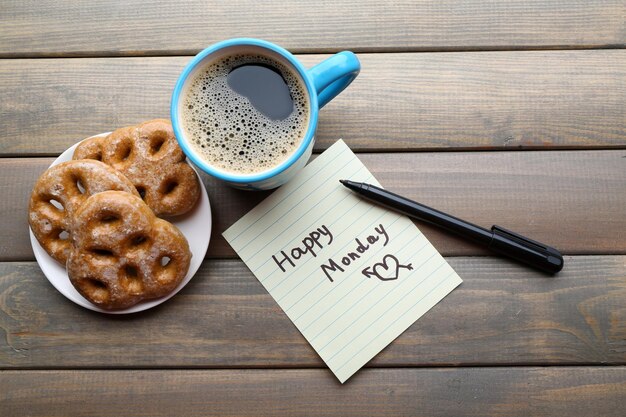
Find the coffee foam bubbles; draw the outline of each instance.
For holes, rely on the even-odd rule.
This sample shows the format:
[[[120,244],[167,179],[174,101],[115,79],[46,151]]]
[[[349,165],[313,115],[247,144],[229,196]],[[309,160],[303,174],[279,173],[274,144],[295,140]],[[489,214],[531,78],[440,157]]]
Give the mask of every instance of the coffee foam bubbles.
[[[309,108],[305,87],[296,75],[282,63],[261,55],[236,55],[224,57],[215,61],[200,71],[192,81],[183,99],[181,114],[184,128],[194,150],[208,163],[225,171],[238,174],[249,174],[264,171],[278,165],[294,153],[300,144],[308,126]],[[272,120],[257,110],[246,98],[231,90],[227,83],[227,77],[230,71],[238,66],[252,63],[260,63],[269,65],[279,70],[287,84],[293,100],[294,110],[285,120]]]

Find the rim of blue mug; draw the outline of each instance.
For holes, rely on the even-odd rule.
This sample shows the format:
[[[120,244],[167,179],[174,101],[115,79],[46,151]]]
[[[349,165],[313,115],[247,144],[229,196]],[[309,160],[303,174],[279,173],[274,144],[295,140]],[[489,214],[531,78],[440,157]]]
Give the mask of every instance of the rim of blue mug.
[[[184,68],[176,83],[172,96],[170,108],[170,116],[174,132],[178,142],[184,152],[191,161],[207,173],[217,178],[227,182],[242,184],[264,181],[281,173],[293,165],[304,153],[313,139],[318,119],[318,104],[316,91],[312,81],[309,77],[306,68],[287,50],[270,42],[253,38],[235,38],[216,43],[206,48],[196,55]],[[237,46],[255,46],[271,50],[277,53],[287,60],[298,72],[307,89],[310,110],[308,127],[303,139],[298,148],[284,161],[269,170],[247,175],[232,174],[215,168],[199,157],[184,138],[184,132],[178,121],[179,117],[179,102],[183,87],[194,69],[208,56],[224,48]]]

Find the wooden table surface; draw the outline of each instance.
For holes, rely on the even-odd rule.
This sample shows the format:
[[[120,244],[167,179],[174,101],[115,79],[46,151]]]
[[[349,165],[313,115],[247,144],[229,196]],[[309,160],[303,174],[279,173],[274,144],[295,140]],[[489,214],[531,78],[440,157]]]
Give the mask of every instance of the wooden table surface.
[[[623,416],[626,408],[626,34],[625,0],[561,0],[285,1],[99,2],[4,0],[0,5],[0,326],[0,416],[178,415],[182,416],[391,415]],[[321,111],[316,146],[319,153],[341,136],[385,187],[482,225],[498,224],[553,245],[565,253],[565,269],[555,277],[545,276],[424,225],[418,225],[465,282],[344,384],[340,384],[273,300],[220,236],[226,228],[269,194],[236,191],[204,176],[214,214],[213,235],[207,257],[195,278],[173,300],[146,312],[118,318],[94,313],[69,302],[49,284],[36,263],[28,240],[27,201],[35,180],[60,152],[84,137],[156,117],[167,117],[171,90],[180,71],[195,53],[218,40],[241,36],[262,37],[292,50],[308,66],[343,48],[358,52],[363,72],[349,88]]]

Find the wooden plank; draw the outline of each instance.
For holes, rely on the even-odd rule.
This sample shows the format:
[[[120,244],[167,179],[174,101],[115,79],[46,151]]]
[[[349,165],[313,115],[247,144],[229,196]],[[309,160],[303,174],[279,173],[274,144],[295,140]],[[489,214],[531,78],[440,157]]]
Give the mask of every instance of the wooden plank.
[[[73,2],[68,1],[4,2],[0,16],[0,56],[123,55],[193,53],[219,40],[244,36],[258,37],[272,41],[299,52],[326,52],[348,49],[359,51],[438,50],[605,47],[625,44],[624,2],[620,0],[581,1],[577,0],[510,0],[502,3],[488,0],[395,1],[391,3],[372,0],[355,1],[330,1],[303,4],[295,0],[259,4],[251,0],[228,2],[187,1],[182,8],[177,1],[161,1],[147,7],[144,2],[135,0],[122,2]]]
[[[324,364],[287,317],[242,262],[232,260],[206,261],[196,276],[184,290],[159,308],[123,317],[93,313],[68,301],[49,284],[35,263],[0,263],[0,352],[0,368],[96,367],[320,367]],[[626,256],[567,257],[565,269],[556,277],[550,277],[502,259],[479,257],[447,258],[451,265],[464,280],[463,284],[422,318],[373,360],[369,366],[508,365],[591,364],[626,364]]]
[[[564,152],[493,152],[361,154],[360,158],[386,188],[485,227],[497,224],[552,245],[568,254],[626,254],[626,210],[626,175],[624,151],[568,151]],[[5,236],[0,242],[0,260],[34,260],[27,232],[27,202],[35,180],[51,162],[51,158],[0,158],[0,167],[4,180],[0,186],[5,198],[0,201],[0,228]],[[234,252],[220,234],[269,194],[235,190],[203,174],[203,180],[210,197],[213,213],[213,232],[208,257],[235,257]],[[446,255],[474,255],[487,253],[481,248],[422,223],[417,224],[439,251]]]
[[[364,69],[354,83],[320,113],[316,150],[324,149],[341,136],[356,151],[388,150],[554,148],[626,147],[626,50],[596,50],[592,51],[551,51],[421,54],[359,54]],[[4,92],[0,107],[0,155],[48,155],[57,154],[84,137],[156,117],[168,117],[170,96],[175,80],[190,57],[163,57],[155,58],[0,60],[0,91]],[[320,61],[327,55],[300,56],[308,67]]]
[[[0,374],[0,410],[5,410],[4,415],[55,416],[112,416],[127,415],[160,416],[180,415],[189,416],[325,416],[330,415],[353,416],[397,416],[418,415],[441,416],[584,416],[597,415],[605,417],[622,416],[626,403],[626,367],[532,368],[396,369],[377,369],[363,370],[342,386],[326,370],[184,370],[152,371],[139,370],[119,371],[9,371]]]

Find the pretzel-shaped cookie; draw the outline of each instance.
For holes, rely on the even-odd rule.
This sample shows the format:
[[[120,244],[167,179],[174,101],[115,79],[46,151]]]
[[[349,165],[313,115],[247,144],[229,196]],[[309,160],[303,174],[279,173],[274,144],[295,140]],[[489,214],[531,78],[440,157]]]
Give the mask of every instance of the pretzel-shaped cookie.
[[[34,235],[46,252],[59,262],[65,265],[70,249],[70,238],[73,231],[72,219],[77,210],[89,196],[108,190],[117,190],[138,195],[137,191],[130,181],[117,171],[102,162],[90,160],[75,160],[62,163],[48,169],[38,179],[32,192],[29,204],[29,224]]]
[[[100,307],[107,309],[120,309],[132,306],[143,300],[158,298],[168,294],[183,280],[189,268],[191,256],[187,240],[181,232],[172,224],[156,217],[150,209],[139,197],[118,191],[107,191],[90,197],[81,207],[75,217],[75,231],[72,236],[72,247],[67,264],[68,275],[72,284],[85,298]]]
[[[91,158],[101,160],[124,174],[135,186],[146,203],[157,216],[173,216],[186,213],[194,206],[200,194],[199,182],[194,171],[185,161],[185,155],[179,147],[170,122],[162,119],[157,119],[137,125],[118,129],[105,138],[96,137],[85,140],[76,148],[73,159]]]

